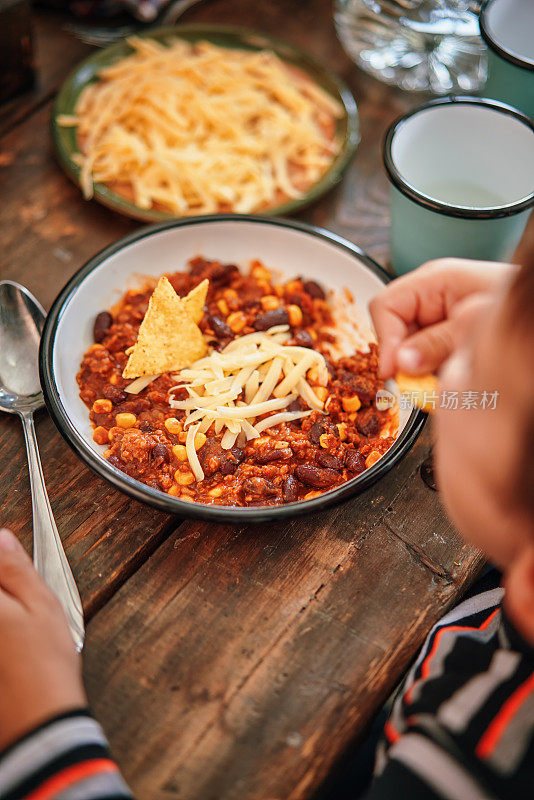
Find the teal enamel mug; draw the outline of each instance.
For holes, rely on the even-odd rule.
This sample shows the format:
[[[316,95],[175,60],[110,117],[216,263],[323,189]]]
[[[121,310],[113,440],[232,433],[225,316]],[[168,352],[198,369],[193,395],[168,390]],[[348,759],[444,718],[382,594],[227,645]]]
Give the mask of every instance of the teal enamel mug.
[[[534,0],[486,0],[482,8],[479,19],[481,35],[488,48],[488,76],[484,91],[484,96],[508,103],[534,119]]]
[[[521,236],[534,201],[534,122],[510,106],[490,100],[468,97],[450,97],[432,101],[411,111],[394,122],[387,131],[383,147],[383,160],[391,185],[391,258],[395,274],[403,274],[429,260],[441,257],[458,257],[488,260],[506,260],[510,258]]]

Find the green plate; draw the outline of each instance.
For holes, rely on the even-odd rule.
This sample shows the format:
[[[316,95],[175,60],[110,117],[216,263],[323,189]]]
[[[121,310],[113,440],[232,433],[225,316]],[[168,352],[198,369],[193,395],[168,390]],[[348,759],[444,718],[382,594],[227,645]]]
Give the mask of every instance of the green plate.
[[[340,151],[326,173],[308,191],[303,197],[257,212],[271,216],[293,213],[314,201],[330,189],[339,181],[359,142],[359,129],[356,103],[348,87],[336,76],[304,52],[276,39],[246,29],[215,25],[190,24],[149,30],[136,35],[153,39],[164,43],[170,39],[178,37],[192,43],[201,40],[206,40],[218,46],[235,49],[254,50],[268,49],[274,51],[281,59],[299,68],[344,106],[345,113],[337,125],[337,133],[341,141]],[[62,127],[57,124],[57,117],[62,114],[73,115],[79,95],[87,85],[98,80],[98,71],[130,54],[132,50],[125,39],[118,43],[97,52],[79,64],[63,84],[57,96],[52,112],[51,129],[54,145],[61,165],[71,179],[79,186],[80,169],[71,158],[78,150],[76,139],[76,128]],[[147,222],[157,222],[175,218],[172,213],[142,209],[104,185],[96,183],[94,187],[94,198],[104,205],[124,215]]]

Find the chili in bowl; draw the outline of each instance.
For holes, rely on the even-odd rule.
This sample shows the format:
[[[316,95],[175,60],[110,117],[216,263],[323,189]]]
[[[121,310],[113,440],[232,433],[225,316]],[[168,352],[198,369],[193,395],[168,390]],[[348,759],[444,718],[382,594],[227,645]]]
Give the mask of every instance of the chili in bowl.
[[[393,466],[418,435],[424,417],[419,411],[400,409],[393,392],[377,377],[378,357],[366,313],[367,303],[386,279],[380,268],[353,245],[330,234],[300,223],[229,215],[167,223],[139,231],[99,254],[76,274],[53,305],[43,334],[40,365],[47,404],[61,432],[87,464],[123,491],[165,510],[188,515],[236,521],[259,520],[316,510],[363,490]],[[206,350],[181,360],[173,370],[155,369],[156,375],[128,372],[156,284],[162,274],[181,305],[203,286],[207,294],[196,323]]]

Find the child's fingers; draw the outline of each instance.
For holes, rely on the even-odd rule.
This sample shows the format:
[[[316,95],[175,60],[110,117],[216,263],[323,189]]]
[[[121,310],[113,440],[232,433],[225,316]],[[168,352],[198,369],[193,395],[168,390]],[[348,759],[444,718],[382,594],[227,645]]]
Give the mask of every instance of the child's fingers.
[[[28,605],[28,599],[41,591],[43,585],[41,580],[34,568],[31,560],[13,533],[3,527],[0,531],[0,589],[12,596],[26,606]]]
[[[455,334],[453,322],[448,320],[443,322],[430,326],[408,337],[398,350],[395,357],[397,370],[413,375],[432,373],[436,371],[451,354],[455,346]]]

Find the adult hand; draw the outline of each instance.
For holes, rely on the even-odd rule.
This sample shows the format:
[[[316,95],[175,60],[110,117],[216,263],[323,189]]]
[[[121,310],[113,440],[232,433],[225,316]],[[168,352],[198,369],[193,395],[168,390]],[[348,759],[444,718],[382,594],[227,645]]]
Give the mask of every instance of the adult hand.
[[[454,316],[458,306],[471,296],[489,291],[511,275],[515,268],[509,264],[448,258],[444,258],[426,263],[417,269],[391,282],[370,302],[370,311],[377,334],[380,347],[380,375],[386,379],[395,375],[398,370],[414,375],[434,372],[451,354],[456,342]]]

